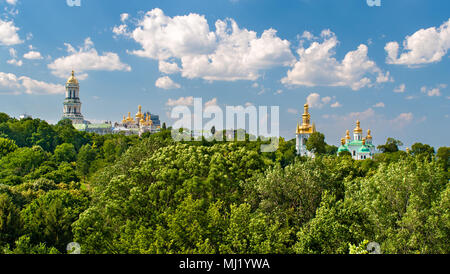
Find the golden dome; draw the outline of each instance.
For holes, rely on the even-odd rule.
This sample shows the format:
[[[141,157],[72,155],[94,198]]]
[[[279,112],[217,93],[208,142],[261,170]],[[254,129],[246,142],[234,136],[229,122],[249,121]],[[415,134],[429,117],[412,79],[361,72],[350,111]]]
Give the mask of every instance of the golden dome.
[[[363,145],[366,145],[366,138],[363,138],[362,141]]]
[[[68,79],[66,84],[73,84],[78,85],[78,81],[75,77],[74,75],[74,71],[72,69],[72,73],[70,78]]]
[[[362,133],[362,130],[360,126],[360,122],[358,119],[357,123],[357,127],[354,129],[354,133]]]
[[[367,136],[366,139],[372,139],[371,132],[370,128],[367,132]]]
[[[128,116],[126,120],[128,121],[126,122],[134,122],[133,118],[131,116],[131,112],[128,112]]]
[[[347,138],[341,138],[341,145],[345,145],[346,144],[346,140],[345,139]]]
[[[142,113],[142,107],[140,104],[138,107],[138,113],[136,115],[136,119],[138,119],[143,120],[144,116]]]
[[[350,135],[350,131],[348,129],[346,132],[346,139],[350,140],[351,139]]]
[[[125,115],[123,117],[122,124],[125,124],[127,121]]]

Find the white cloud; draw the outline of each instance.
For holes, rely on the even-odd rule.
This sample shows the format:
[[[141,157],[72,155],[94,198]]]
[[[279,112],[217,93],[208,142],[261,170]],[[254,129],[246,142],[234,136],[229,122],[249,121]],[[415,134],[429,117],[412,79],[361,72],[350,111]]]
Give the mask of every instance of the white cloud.
[[[380,83],[393,80],[389,76],[389,72],[383,73],[376,63],[368,58],[368,47],[362,43],[356,50],[348,52],[342,61],[339,61],[334,57],[337,44],[339,43],[335,34],[329,30],[324,30],[321,34],[323,41],[322,43],[316,41],[312,42],[308,48],[303,47],[303,42],[297,51],[300,58],[292,67],[288,72],[286,77],[281,80],[286,85],[309,86],[307,87],[322,86],[347,86],[354,90],[358,90],[367,86],[372,86],[374,81]],[[375,75],[376,79],[372,79]]]
[[[26,76],[17,77],[17,76],[11,73],[6,73],[0,72],[0,93],[15,94],[24,94],[43,95],[64,94],[65,90],[64,86],[62,85],[48,83],[41,81],[35,80]]]
[[[450,47],[450,19],[445,22],[439,27],[431,27],[427,29],[421,29],[417,31],[412,35],[406,37],[403,43],[403,52],[399,53],[400,47],[397,42],[390,42],[386,44],[385,49],[387,56],[386,62],[389,64],[415,66],[423,64],[439,62],[446,55],[448,50]]]
[[[338,108],[343,106],[337,101],[335,103],[331,104],[332,109],[333,108]]]
[[[159,88],[168,90],[169,89],[176,89],[181,88],[181,86],[173,81],[170,77],[166,76],[162,77],[161,77],[155,82],[155,86]]]
[[[42,57],[40,52],[35,51],[31,51],[23,55],[23,58],[31,60],[35,60],[42,59],[44,58]]]
[[[129,14],[127,13],[122,13],[120,16],[121,20],[120,18],[121,22],[125,23],[125,20],[126,22],[129,18]]]
[[[161,60],[159,63],[159,70],[163,73],[167,74],[171,74],[176,73],[181,71],[177,63],[172,63]]]
[[[211,106],[217,106],[218,102],[217,98],[213,98],[212,100],[205,102],[204,106],[206,107],[204,108]]]
[[[326,105],[330,104],[333,99],[335,99],[335,97],[325,96],[327,97],[322,97],[317,93],[312,93],[307,97],[306,101],[310,108],[321,108]],[[334,108],[341,107],[341,104],[337,101],[330,105]]]
[[[57,59],[52,63],[48,65],[54,75],[63,78],[67,78],[71,71],[73,70],[77,71],[79,79],[84,79],[88,76],[86,72],[99,70],[110,71],[131,71],[131,67],[128,65],[121,62],[119,57],[116,53],[108,52],[104,52],[100,56],[94,46],[94,44],[89,37],[84,42],[84,46],[76,50],[72,45],[65,43],[69,55]]]
[[[385,106],[386,105],[382,102],[380,102],[376,103],[373,107],[378,108],[384,108]]]
[[[0,18],[0,45],[2,45],[9,46],[23,43],[18,34],[19,28],[15,26],[13,21],[4,21]]]
[[[13,59],[8,60],[7,62],[8,64],[20,67],[23,65],[23,61],[22,60],[18,60],[13,58]]]
[[[446,86],[445,84],[441,84],[434,88],[427,88],[426,86],[422,86],[421,88],[421,92],[425,94],[430,97],[437,96],[437,97],[442,95],[441,92],[441,88],[446,88]]]
[[[403,127],[410,123],[413,120],[414,116],[411,112],[407,113],[402,113],[397,117],[394,119],[390,121],[393,125],[401,127]]]
[[[298,114],[298,110],[293,108],[288,108],[287,111],[289,113],[296,115]]]
[[[181,97],[175,100],[176,99],[168,99],[166,105],[170,107],[179,106],[192,106],[194,102],[194,97],[192,96],[188,97]]]
[[[6,0],[7,3],[11,5],[16,5],[18,0]]]
[[[406,86],[405,84],[401,84],[401,85],[395,88],[394,91],[396,93],[401,93],[405,92]]]
[[[290,43],[277,37],[274,29],[265,30],[259,38],[256,32],[245,29],[241,29],[233,19],[217,20],[215,24],[215,32],[211,31],[208,23],[204,16],[192,13],[188,15],[171,17],[167,16],[159,9],[153,9],[145,14],[132,32],[126,32],[126,26],[117,27],[115,33],[130,37],[142,46],[142,50],[135,50],[130,52],[138,56],[164,61],[171,58],[175,58],[181,60],[181,72],[183,77],[192,79],[199,78],[211,81],[222,80],[222,81],[255,80],[259,78],[261,70],[284,65],[289,65],[294,59],[290,49]]]

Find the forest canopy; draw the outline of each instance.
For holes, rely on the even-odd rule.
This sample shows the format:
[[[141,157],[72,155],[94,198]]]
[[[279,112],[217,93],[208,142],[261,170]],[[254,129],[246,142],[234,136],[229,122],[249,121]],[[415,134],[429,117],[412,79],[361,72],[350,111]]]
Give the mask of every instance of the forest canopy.
[[[73,241],[80,244],[82,253],[93,254],[217,254],[291,253],[306,254],[334,254],[365,253],[368,242],[378,242],[383,253],[405,254],[418,253],[450,253],[450,192],[449,179],[450,147],[434,148],[426,144],[415,143],[409,152],[400,150],[401,141],[389,138],[372,160],[355,161],[347,154],[337,154],[337,148],[324,142],[323,134],[318,133],[307,145],[317,153],[315,159],[297,156],[295,152],[295,140],[280,139],[278,151],[271,153],[260,153],[261,142],[223,142],[173,142],[169,128],[155,134],[141,136],[107,135],[103,136],[76,131],[70,121],[64,120],[55,125],[36,119],[16,120],[0,112],[0,253],[15,254],[50,254],[67,253],[66,246]]]

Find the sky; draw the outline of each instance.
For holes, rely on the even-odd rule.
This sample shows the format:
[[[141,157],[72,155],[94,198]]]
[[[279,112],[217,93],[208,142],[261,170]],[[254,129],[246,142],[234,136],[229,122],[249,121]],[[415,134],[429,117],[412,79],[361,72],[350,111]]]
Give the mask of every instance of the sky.
[[[72,0],[35,1],[31,0],[0,0],[0,111],[15,117],[25,113],[54,124],[61,119],[65,83],[73,68],[80,83],[80,94],[83,116],[91,122],[119,121],[129,112],[136,113],[138,104],[146,111],[160,115],[160,119],[170,125],[176,120],[170,118],[171,108],[176,105],[192,106],[194,98],[202,98],[204,105],[231,106],[279,106],[279,121],[280,135],[288,139],[295,138],[295,129],[307,102],[310,106],[311,119],[316,123],[317,130],[325,134],[327,143],[338,145],[346,130],[352,131],[359,119],[364,131],[371,129],[375,144],[384,144],[388,137],[399,139],[405,144],[404,149],[416,142],[426,143],[435,147],[450,146],[450,82],[450,1],[444,0],[380,0],[380,6],[369,5],[367,0],[336,1],[332,0],[165,0],[161,1],[143,0],[112,1],[108,0],[79,0],[80,7]]]

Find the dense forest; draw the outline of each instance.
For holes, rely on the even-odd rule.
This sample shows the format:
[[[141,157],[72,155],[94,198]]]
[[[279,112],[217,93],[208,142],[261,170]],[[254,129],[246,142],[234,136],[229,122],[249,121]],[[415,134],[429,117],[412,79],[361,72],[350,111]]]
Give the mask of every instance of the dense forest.
[[[441,147],[436,150],[427,144],[415,143],[408,152],[399,150],[401,141],[389,138],[372,160],[356,161],[344,153],[336,156],[337,147],[325,144],[323,134],[316,133],[308,141],[308,148],[318,155],[313,159],[295,156],[295,140],[287,141],[281,138],[278,151],[271,153],[260,153],[261,142],[223,142],[173,142],[170,129],[163,129],[160,133],[141,136],[107,135],[103,136],[76,131],[70,121],[64,120],[53,126],[38,119],[17,120],[0,113],[0,253],[13,254],[50,254],[67,253],[67,243],[76,242],[80,244],[82,253],[93,254],[148,253],[152,254],[197,253],[205,254],[294,253],[330,254],[367,253],[366,248],[369,242],[380,243],[382,253],[450,253],[450,186],[449,181],[450,147]]]

